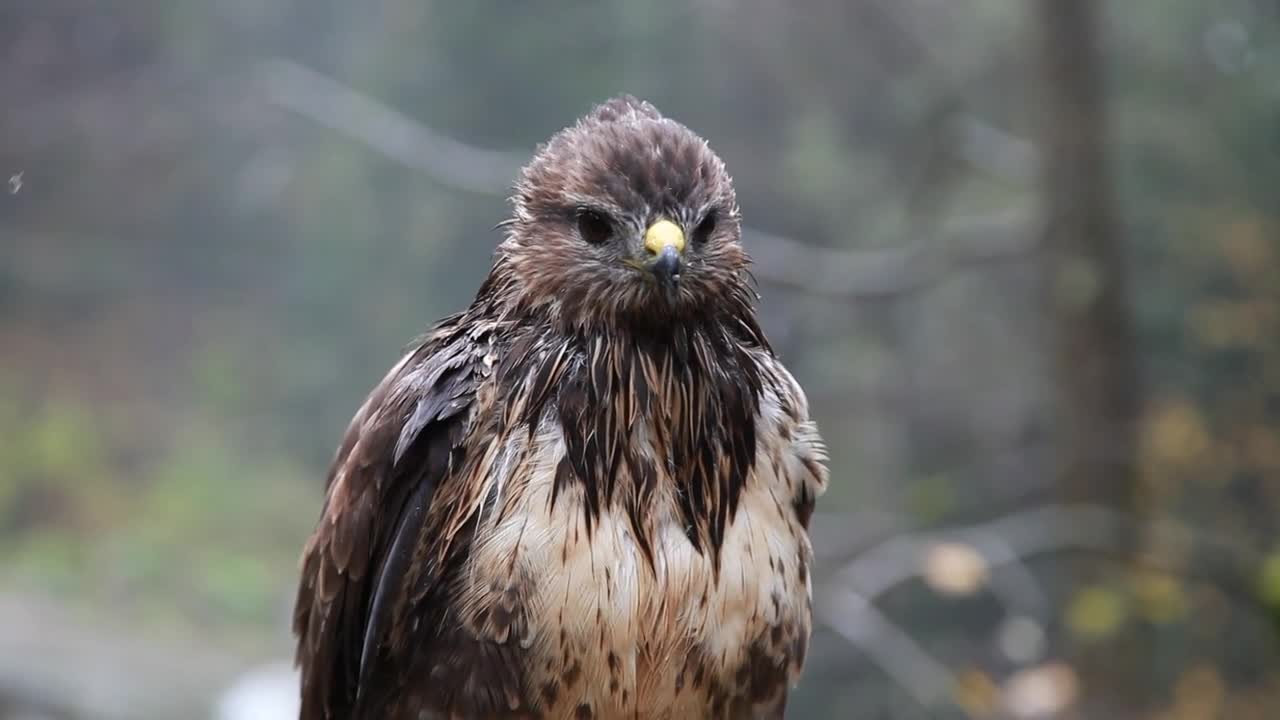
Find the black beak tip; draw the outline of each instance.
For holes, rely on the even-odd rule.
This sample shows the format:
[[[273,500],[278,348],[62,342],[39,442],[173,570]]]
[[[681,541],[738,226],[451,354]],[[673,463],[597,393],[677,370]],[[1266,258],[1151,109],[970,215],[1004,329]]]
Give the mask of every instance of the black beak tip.
[[[681,257],[675,248],[669,246],[664,248],[651,265],[652,270],[659,280],[665,283],[672,284],[679,280],[681,268]]]

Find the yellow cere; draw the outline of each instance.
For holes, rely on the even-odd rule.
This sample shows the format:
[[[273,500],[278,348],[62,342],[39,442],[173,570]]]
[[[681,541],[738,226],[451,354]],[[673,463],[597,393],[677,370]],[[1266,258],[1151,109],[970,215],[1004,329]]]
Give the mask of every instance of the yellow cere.
[[[645,248],[654,255],[660,254],[665,247],[672,246],[678,253],[682,253],[685,247],[685,240],[684,233],[678,225],[668,220],[660,220],[649,227],[645,234]]]

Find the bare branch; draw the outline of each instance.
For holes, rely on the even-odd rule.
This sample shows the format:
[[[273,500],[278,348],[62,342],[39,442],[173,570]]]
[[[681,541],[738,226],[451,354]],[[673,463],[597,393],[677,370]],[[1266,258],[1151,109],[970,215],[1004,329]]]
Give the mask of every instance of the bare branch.
[[[1039,153],[1032,142],[984,121],[973,113],[958,113],[949,128],[956,138],[959,155],[972,167],[1008,182],[1031,186],[1036,182],[1040,168]]]
[[[1167,549],[1174,557],[1192,557],[1199,550],[1234,559],[1237,566],[1257,564],[1256,552],[1231,539],[1211,535],[1166,518],[1142,524],[1123,513],[1100,506],[1055,504],[1012,513],[989,522],[966,527],[900,535],[889,539],[861,553],[833,576],[830,582],[843,584],[866,597],[877,597],[903,582],[918,577],[921,571],[920,559],[932,546],[945,542],[966,544],[976,550],[991,568],[1004,567],[1043,553],[1076,550],[1106,552],[1117,550],[1117,539],[1133,532],[1145,534],[1152,546]]]
[[[750,228],[743,228],[744,238],[755,260],[761,280],[816,295],[855,300],[888,300],[935,285],[955,270],[966,265],[1024,259],[1037,249],[1039,233],[1033,230],[1028,214],[1013,212],[997,216],[984,216],[949,222],[942,231],[946,243],[916,243],[909,247],[872,250],[838,250],[828,249]]]
[[[882,613],[864,596],[847,588],[833,588],[817,601],[815,611],[820,620],[857,648],[924,707],[936,707],[947,703],[956,685],[954,677],[946,665],[931,656],[903,630]]]
[[[426,173],[444,184],[466,191],[484,194],[505,194],[525,159],[523,154],[477,148],[451,139],[430,129],[399,112],[331,78],[292,61],[275,59],[261,62],[258,69],[258,82],[270,101],[361,142],[394,160]]]
[[[890,299],[938,282],[959,266],[1025,257],[1036,249],[1039,236],[1026,214],[1012,213],[957,221],[945,229],[946,244],[920,243],[905,249],[851,250],[828,249],[751,228],[744,228],[744,239],[756,259],[757,275],[762,282],[838,299],[874,300]],[[431,176],[436,181],[462,191],[504,196],[526,157],[522,153],[482,149],[454,140],[329,77],[286,59],[263,60],[256,77],[267,100],[364,144],[388,158]]]

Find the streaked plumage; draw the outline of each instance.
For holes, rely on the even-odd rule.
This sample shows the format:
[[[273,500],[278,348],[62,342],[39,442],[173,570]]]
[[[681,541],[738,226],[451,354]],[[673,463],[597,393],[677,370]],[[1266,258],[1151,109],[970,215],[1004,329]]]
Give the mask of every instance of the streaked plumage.
[[[331,469],[322,517],[304,552],[294,623],[302,676],[303,720],[338,718],[781,718],[787,690],[801,671],[810,629],[808,519],[826,482],[825,453],[801,389],[773,354],[758,325],[733,189],[721,162],[695,134],[632,97],[615,98],[550,140],[523,171],[493,268],[470,307],[433,327],[374,389],[349,426]]]

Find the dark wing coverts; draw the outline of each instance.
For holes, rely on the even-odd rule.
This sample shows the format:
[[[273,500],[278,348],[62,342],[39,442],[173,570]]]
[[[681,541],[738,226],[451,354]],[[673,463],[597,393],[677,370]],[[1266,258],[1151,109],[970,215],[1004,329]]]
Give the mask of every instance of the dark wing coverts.
[[[433,495],[451,471],[461,464],[461,448],[477,386],[482,344],[479,329],[463,330],[460,315],[447,319],[388,373],[350,422],[329,473],[327,498],[319,523],[304,551],[301,580],[294,615],[294,632],[299,638],[297,661],[302,669],[302,719],[354,717],[358,698],[374,690],[369,682],[397,682],[396,673],[377,673],[380,660],[393,650],[390,644],[407,634],[392,627],[402,618],[409,588],[429,586],[437,569],[411,561],[421,541],[418,535]]]

